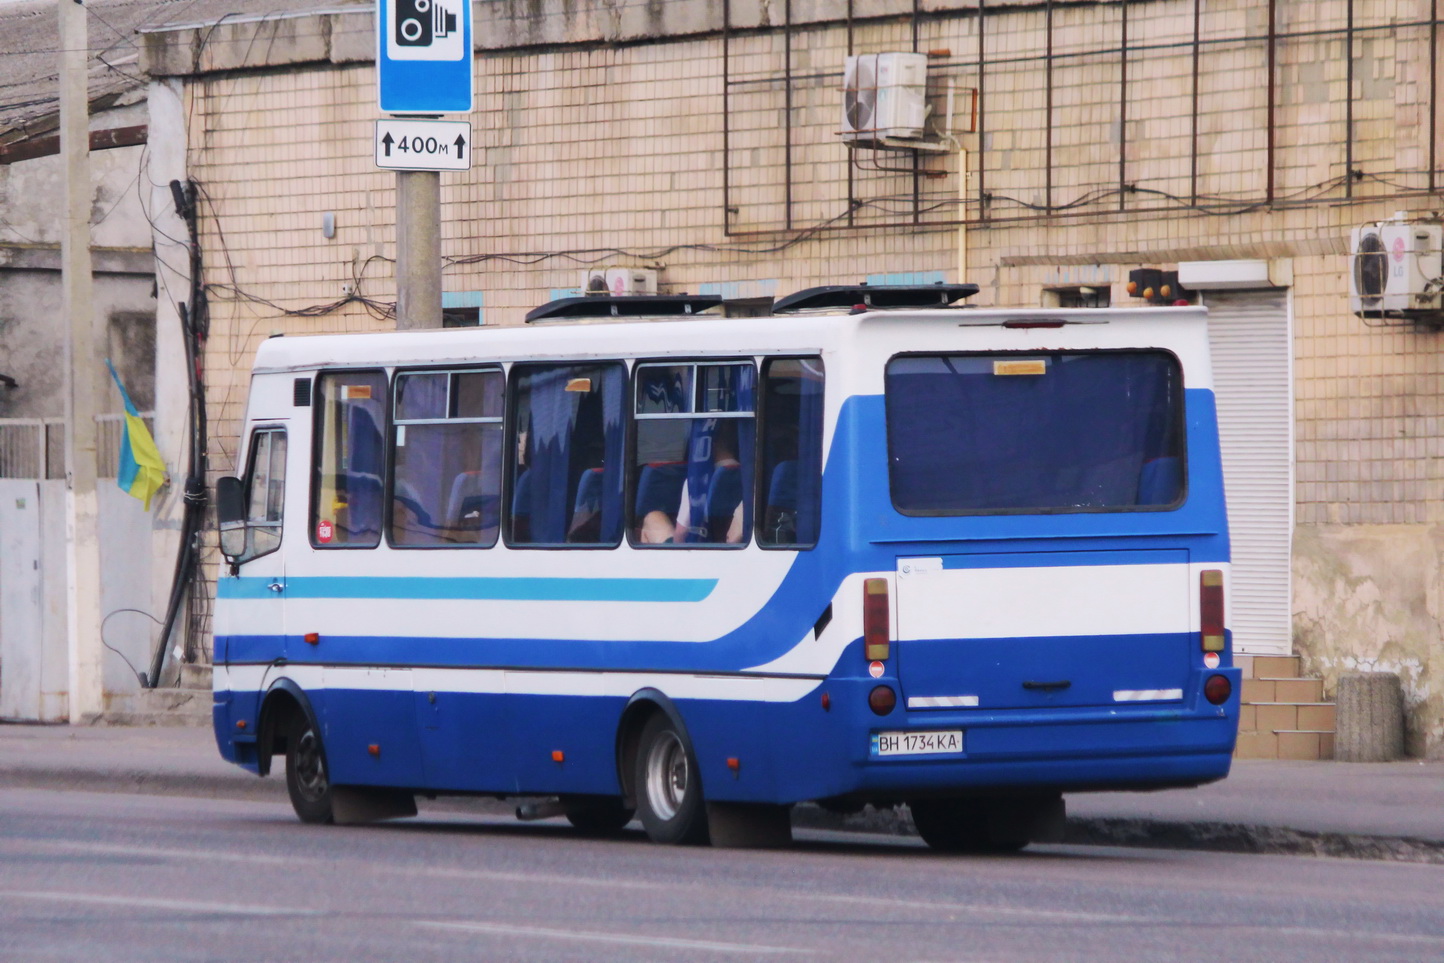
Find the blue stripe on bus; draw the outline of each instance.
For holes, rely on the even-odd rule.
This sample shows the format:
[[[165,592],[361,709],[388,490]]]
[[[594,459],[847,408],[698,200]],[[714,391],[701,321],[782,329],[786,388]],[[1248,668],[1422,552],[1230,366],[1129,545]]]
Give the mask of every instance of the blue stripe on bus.
[[[370,599],[616,602],[701,602],[716,588],[717,579],[465,577],[391,577],[341,576],[307,577],[289,576],[284,579],[284,594],[270,589],[276,578],[266,577],[222,578],[218,583],[218,597],[226,599],[274,599],[283,596],[290,599]]]
[[[303,643],[300,634],[240,634],[217,637],[217,663],[265,664],[283,657],[295,663],[346,666],[395,666],[411,668],[462,669],[475,668],[516,670],[639,673],[723,674],[744,672],[751,665],[739,661],[724,642],[690,643],[660,640],[596,640],[541,638],[375,636],[328,635],[322,628],[317,644]],[[1080,651],[1127,644],[1157,648],[1173,642],[1195,642],[1196,632],[1096,636],[1090,635],[1065,636],[1067,643]],[[1002,641],[1021,650],[1057,642],[1059,637],[1016,637]],[[748,676],[818,677],[811,674],[746,672]],[[868,661],[858,656],[850,659],[858,674],[864,673]],[[918,640],[917,649],[932,647],[937,640]],[[975,648],[1000,641],[974,638]],[[855,638],[844,652],[857,650],[861,643]],[[1155,688],[1141,684],[1114,688]],[[846,664],[850,657],[844,654],[838,658]],[[837,672],[835,663],[826,673]]]

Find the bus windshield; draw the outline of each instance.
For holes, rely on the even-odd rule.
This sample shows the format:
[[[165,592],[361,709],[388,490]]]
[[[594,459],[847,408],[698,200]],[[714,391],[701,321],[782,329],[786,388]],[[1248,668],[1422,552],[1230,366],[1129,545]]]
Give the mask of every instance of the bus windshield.
[[[905,514],[1048,513],[1175,508],[1181,500],[1185,475],[1182,378],[1178,359],[1165,351],[1131,351],[1006,353],[895,356],[886,369],[886,399],[891,495],[895,507]]]

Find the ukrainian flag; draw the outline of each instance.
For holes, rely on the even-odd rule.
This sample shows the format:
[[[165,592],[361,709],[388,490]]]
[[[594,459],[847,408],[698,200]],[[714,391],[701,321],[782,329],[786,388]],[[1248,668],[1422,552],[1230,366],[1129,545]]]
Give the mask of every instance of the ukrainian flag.
[[[125,389],[111,361],[107,358],[106,363],[123,400],[126,413],[117,474],[117,485],[129,494],[142,500],[145,510],[149,511],[152,496],[167,480],[165,464],[151,435]]]

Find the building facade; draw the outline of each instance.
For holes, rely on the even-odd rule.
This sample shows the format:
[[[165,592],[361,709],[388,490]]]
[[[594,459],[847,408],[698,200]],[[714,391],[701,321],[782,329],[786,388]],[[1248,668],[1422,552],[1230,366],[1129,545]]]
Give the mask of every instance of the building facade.
[[[444,300],[455,323],[516,324],[536,304],[584,288],[591,272],[613,267],[653,273],[661,291],[720,292],[739,313],[804,286],[841,282],[976,281],[981,305],[1143,304],[1127,290],[1131,272],[1152,268],[1201,279],[1181,296],[1211,306],[1235,557],[1232,622],[1241,654],[1294,654],[1330,688],[1340,673],[1363,668],[1399,672],[1406,692],[1410,752],[1444,755],[1444,367],[1439,326],[1355,317],[1349,307],[1350,230],[1395,215],[1422,220],[1439,213],[1438,7],[1430,0],[1130,0],[1104,3],[923,0],[691,0],[621,5],[598,0],[477,1],[473,168],[442,176]],[[146,31],[142,65],[154,80],[180,89],[186,176],[196,183],[210,329],[204,356],[214,472],[231,472],[252,355],[266,336],[394,328],[395,175],[374,167],[371,123],[377,116],[372,14],[370,6]],[[926,55],[928,115],[922,140],[882,151],[844,141],[844,64],[849,54],[914,51]]]

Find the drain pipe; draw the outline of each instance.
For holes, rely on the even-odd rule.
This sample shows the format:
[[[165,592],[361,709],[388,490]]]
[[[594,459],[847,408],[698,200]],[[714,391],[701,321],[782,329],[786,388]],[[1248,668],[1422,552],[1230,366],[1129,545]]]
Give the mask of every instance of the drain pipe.
[[[969,170],[969,155],[966,147],[959,143],[958,149],[959,167],[959,184],[958,191],[959,219],[957,249],[957,283],[967,283],[968,279],[967,203]]]

